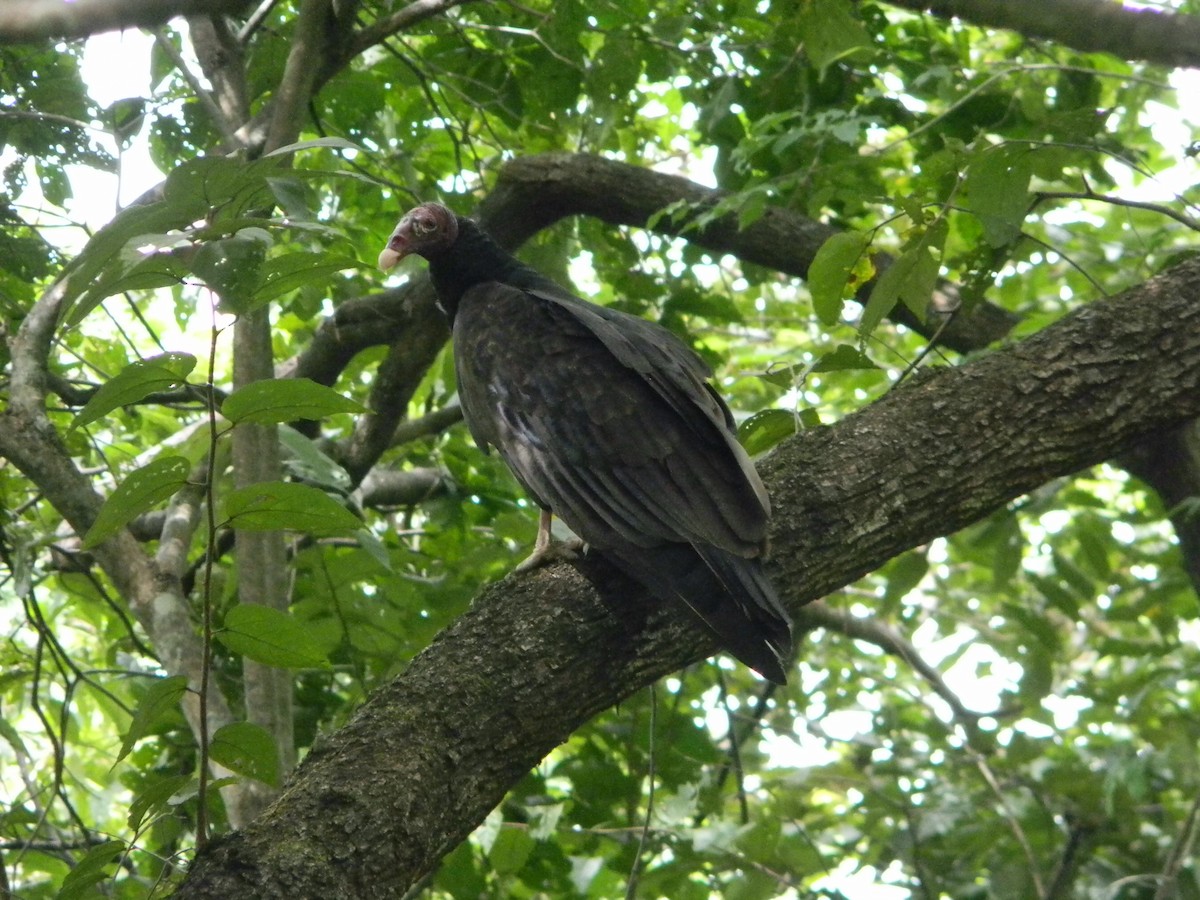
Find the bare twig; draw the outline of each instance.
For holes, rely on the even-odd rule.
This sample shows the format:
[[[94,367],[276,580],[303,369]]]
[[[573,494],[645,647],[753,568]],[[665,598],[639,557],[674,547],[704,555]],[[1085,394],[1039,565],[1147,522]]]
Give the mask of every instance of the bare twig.
[[[656,785],[656,767],[655,763],[656,747],[655,735],[657,720],[657,694],[656,683],[649,685],[650,699],[650,718],[649,725],[647,779],[648,783],[646,812],[627,885],[626,900],[632,900],[636,897],[640,873],[644,863],[643,856],[653,817]]]
[[[237,133],[237,126],[227,116],[221,106],[190,69],[186,61],[173,44],[165,28],[157,28],[154,33],[156,46],[170,59],[209,115],[211,120],[224,139],[234,147],[240,147],[241,143]]]
[[[360,30],[355,36],[350,47],[350,55],[356,55],[397,33],[401,32],[422,21],[473,0],[416,0],[408,5]]]
[[[973,757],[977,768],[1002,809],[1005,821],[1025,856],[1026,864],[1038,898],[1042,900],[1047,897],[1046,889],[1038,868],[1036,856],[1015,812],[1011,807],[1001,787],[986,760],[982,755],[975,753]]]
[[[278,4],[280,0],[262,0],[243,24],[235,37],[240,44],[246,44],[270,14],[273,8]]]
[[[1056,200],[1071,199],[1096,201],[1123,207],[1151,211],[1170,218],[1182,224],[1193,231],[1200,231],[1200,219],[1194,218],[1160,203],[1133,200],[1117,196],[1097,193],[1090,188],[1084,191],[1039,191],[1035,196],[1036,200],[1051,199]]]
[[[888,625],[876,619],[860,618],[843,611],[834,609],[820,600],[809,605],[806,609],[807,624],[813,627],[823,626],[837,633],[868,642],[898,657],[912,667],[913,671],[930,684],[936,694],[948,704],[956,717],[965,722],[974,722],[982,717],[1002,715],[1002,711],[977,712],[966,708],[958,697],[945,682],[938,670],[924,660],[912,644]]]
[[[1182,831],[1173,846],[1165,867],[1159,881],[1154,900],[1169,900],[1177,896],[1177,883],[1181,869],[1192,857],[1199,830],[1197,826],[1200,821],[1200,796],[1196,796],[1192,804]]]

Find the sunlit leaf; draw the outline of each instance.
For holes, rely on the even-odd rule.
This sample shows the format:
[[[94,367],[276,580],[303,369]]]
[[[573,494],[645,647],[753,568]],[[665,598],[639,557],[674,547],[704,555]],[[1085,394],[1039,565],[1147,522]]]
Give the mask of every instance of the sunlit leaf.
[[[171,390],[183,384],[196,365],[196,357],[185,353],[166,353],[134,362],[101,386],[75,417],[71,424],[73,428],[89,424],[103,417],[117,408],[136,403],[155,392]]]
[[[319,419],[338,413],[352,413],[365,411],[362,405],[325,386],[306,378],[264,379],[247,384],[229,396],[221,406],[221,414],[232,422],[281,423],[305,419]]]
[[[159,458],[127,475],[102,505],[93,524],[84,537],[83,544],[84,549],[93,547],[109,537],[137,516],[152,509],[173,495],[187,483],[192,465],[184,457],[168,456]]]
[[[821,355],[811,366],[810,371],[819,372],[878,369],[877,364],[861,350],[849,344],[840,344],[832,350]]]
[[[739,440],[748,453],[753,456],[770,449],[787,437],[795,433],[799,424],[796,414],[790,411],[781,409],[768,409],[756,413],[740,425],[738,431]]]
[[[74,900],[80,898],[93,896],[92,887],[110,876],[107,867],[114,863],[126,850],[126,843],[118,840],[109,840],[90,847],[68,873],[56,895],[56,900]]]
[[[178,715],[180,701],[187,689],[187,679],[183,676],[173,676],[156,680],[148,687],[138,703],[134,716],[125,734],[116,760],[119,761],[127,756],[137,742],[153,731],[164,719]]]
[[[864,275],[869,278],[871,274],[858,271],[865,260],[870,241],[868,235],[857,232],[841,232],[830,237],[821,247],[809,268],[808,285],[815,311],[822,324],[831,326],[840,322],[843,300],[854,294]]]

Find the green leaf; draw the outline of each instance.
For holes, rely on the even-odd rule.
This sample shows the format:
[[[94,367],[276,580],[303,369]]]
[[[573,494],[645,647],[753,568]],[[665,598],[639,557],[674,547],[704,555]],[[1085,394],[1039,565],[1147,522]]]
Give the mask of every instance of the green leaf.
[[[841,318],[843,300],[853,295],[863,280],[870,278],[873,273],[860,271],[865,263],[867,268],[871,268],[867,252],[870,242],[867,235],[857,232],[841,232],[827,239],[818,251],[809,269],[807,281],[815,312],[822,324],[828,327],[837,324]]]
[[[160,235],[185,229],[206,216],[215,205],[236,206],[230,202],[236,195],[248,202],[254,202],[255,175],[243,161],[217,157],[203,157],[189,160],[173,169],[166,178],[162,201],[131,205],[98,231],[64,271],[62,286],[64,295],[63,318],[68,325],[78,324],[105,297],[122,288],[112,288],[111,281],[123,277],[131,261],[123,256],[127,249],[138,246],[142,235]],[[102,290],[92,290],[102,282],[110,285]],[[257,176],[267,197],[265,181]]]
[[[127,823],[132,830],[137,831],[147,816],[167,809],[171,804],[172,798],[190,784],[196,784],[198,780],[189,775],[174,775],[156,779],[138,793],[130,803],[127,819]]]
[[[278,430],[279,440],[285,451],[284,464],[288,473],[303,483],[331,489],[336,492],[347,493],[353,488],[352,478],[344,468],[321,450],[314,441],[288,425],[283,425]]]
[[[124,479],[102,505],[94,523],[84,536],[82,544],[84,549],[92,548],[115,533],[135,517],[153,508],[173,495],[187,483],[191,465],[186,458],[176,456],[161,457],[130,473]]]
[[[236,236],[228,238],[207,241],[200,246],[191,263],[191,270],[221,298],[222,305],[235,314],[243,314],[258,305],[251,300],[260,284],[260,270],[266,257],[266,244],[253,237]]]
[[[319,536],[354,533],[362,526],[361,520],[346,508],[323,491],[306,485],[284,482],[263,482],[232,491],[226,496],[225,511],[227,523],[235,529],[255,531],[292,530]]]
[[[253,778],[273,786],[278,786],[279,774],[278,752],[275,741],[265,729],[258,725],[246,721],[223,726],[213,735],[209,749],[210,757],[237,774]]]
[[[854,15],[853,8],[846,0],[806,0],[799,5],[798,25],[804,42],[804,49],[813,65],[823,75],[828,67],[841,58],[870,47],[870,38],[863,26]]]
[[[798,420],[796,414],[790,411],[781,409],[767,409],[752,415],[739,426],[737,437],[749,455],[754,456],[772,448],[785,438],[795,433],[798,428]]]
[[[184,383],[196,364],[196,357],[185,353],[166,353],[137,361],[128,366],[101,387],[72,420],[71,429],[92,423],[117,408],[139,402],[151,393],[173,389]]]
[[[254,293],[252,306],[256,307],[306,285],[323,282],[338,271],[365,267],[361,261],[351,256],[301,251],[274,257],[266,261],[261,270],[261,283]]]
[[[889,315],[899,299],[908,279],[921,276],[922,258],[925,254],[919,246],[905,252],[897,258],[880,274],[873,287],[860,319],[859,328],[860,336],[864,339],[870,335],[885,317]]]
[[[221,408],[222,415],[233,423],[251,422],[263,424],[288,422],[304,419],[316,420],[338,413],[356,413],[366,411],[362,405],[325,386],[306,378],[265,379],[251,383],[239,389],[227,398]]]
[[[113,840],[92,846],[66,876],[56,896],[60,900],[70,900],[93,895],[89,889],[110,875],[104,870],[126,851],[126,846],[123,841]]]
[[[488,854],[488,860],[493,871],[502,874],[511,874],[521,870],[537,843],[524,828],[510,827],[502,827]]]
[[[851,345],[845,344],[839,344],[834,350],[824,353],[812,365],[808,371],[813,372],[842,371],[849,370],[870,370],[879,368],[875,362],[861,350]]]
[[[229,610],[224,619],[223,628],[214,636],[231,651],[263,664],[285,668],[312,668],[327,665],[326,656],[305,626],[288,614],[269,607],[251,604],[240,604]]]
[[[899,556],[890,563],[886,570],[887,582],[885,597],[888,601],[898,601],[920,583],[929,569],[929,560],[924,552],[910,551]]]
[[[265,155],[265,157],[275,157],[297,152],[301,150],[316,148],[343,149],[364,152],[362,147],[346,139],[337,137],[323,137],[296,142],[280,147]]]
[[[360,547],[386,570],[393,571],[391,557],[381,539],[368,529],[362,528],[355,533]]]
[[[967,197],[966,207],[976,215],[982,225],[985,239],[993,247],[1004,247],[1014,242],[1020,234],[1030,204],[1029,189],[1031,166],[1028,151],[1022,147],[1003,146],[985,151],[974,159],[969,166],[965,181]]]
[[[130,725],[124,737],[116,761],[118,762],[126,757],[136,743],[148,734],[166,718],[175,714],[187,689],[187,679],[183,676],[173,676],[155,680],[145,692],[139,702]]]

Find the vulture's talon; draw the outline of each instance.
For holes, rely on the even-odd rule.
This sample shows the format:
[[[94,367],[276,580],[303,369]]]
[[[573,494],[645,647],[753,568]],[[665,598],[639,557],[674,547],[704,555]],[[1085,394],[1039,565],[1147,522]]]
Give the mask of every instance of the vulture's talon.
[[[540,511],[538,532],[533,550],[528,557],[515,567],[514,572],[526,572],[548,563],[558,561],[571,561],[576,559],[585,547],[585,541],[576,537],[560,541],[554,540],[551,533],[552,513],[544,509]]]
[[[577,538],[561,541],[551,540],[543,546],[536,546],[533,552],[525,559],[515,567],[514,572],[527,572],[550,563],[560,561],[572,561],[578,559],[585,546],[583,541]]]

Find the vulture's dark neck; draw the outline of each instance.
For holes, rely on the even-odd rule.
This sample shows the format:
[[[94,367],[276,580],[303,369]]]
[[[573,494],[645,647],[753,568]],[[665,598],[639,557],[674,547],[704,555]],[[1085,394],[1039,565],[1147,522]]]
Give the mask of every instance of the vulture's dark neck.
[[[491,281],[497,281],[521,286],[533,284],[541,278],[536,272],[523,264],[501,247],[472,220],[458,217],[458,237],[454,244],[440,253],[428,257],[429,273],[439,299],[439,305],[452,324],[458,309],[460,301],[465,291],[478,284]]]

